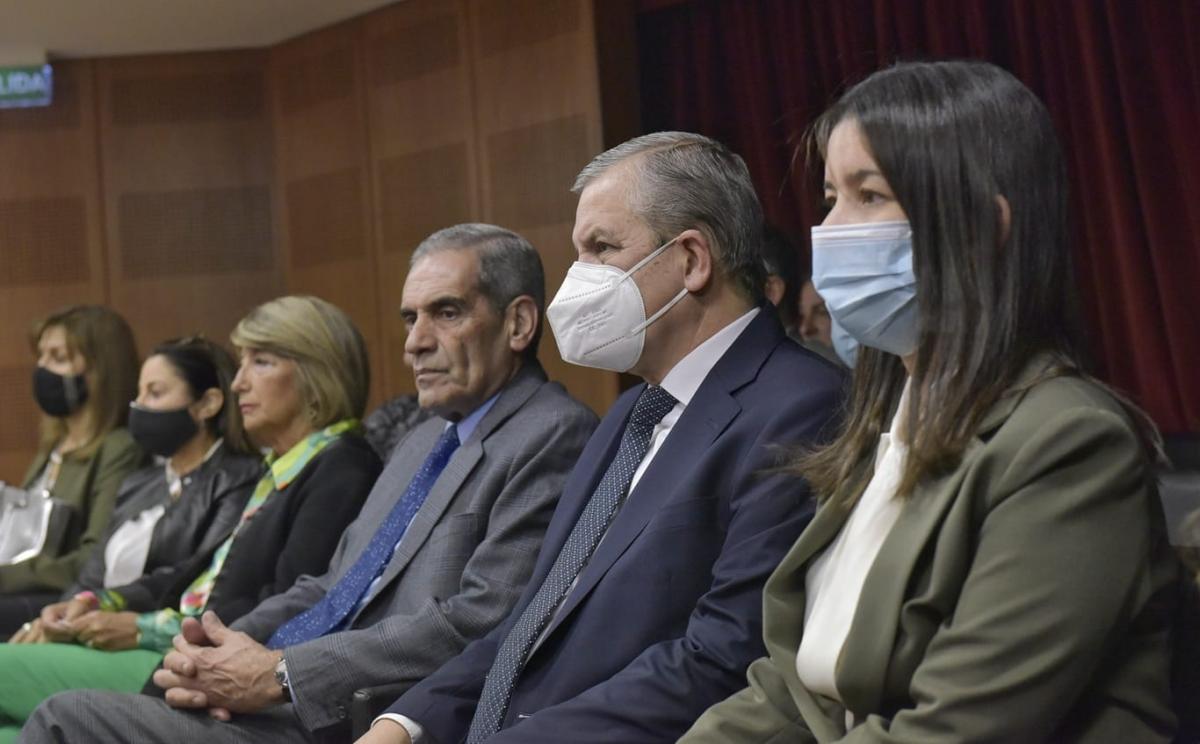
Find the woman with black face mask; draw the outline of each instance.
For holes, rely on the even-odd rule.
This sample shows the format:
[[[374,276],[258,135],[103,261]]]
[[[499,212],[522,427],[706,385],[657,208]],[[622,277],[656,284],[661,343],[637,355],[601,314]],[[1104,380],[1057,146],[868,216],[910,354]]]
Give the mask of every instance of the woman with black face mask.
[[[31,558],[0,566],[0,635],[7,636],[70,586],[106,529],[121,482],[146,458],[125,428],[129,401],[136,393],[138,360],[132,332],[123,317],[105,307],[80,305],[62,309],[35,324],[29,340],[38,362],[33,377],[33,396],[43,412],[39,450],[21,486],[32,494],[46,492],[70,508],[67,528]],[[7,421],[8,426],[21,426],[19,421]]]
[[[113,588],[128,602],[132,596],[136,605],[155,601],[156,587],[172,583],[182,563],[226,539],[235,525],[262,469],[260,458],[253,456],[229,389],[236,365],[228,351],[201,337],[167,342],[154,349],[141,368],[137,399],[130,404],[128,428],[136,443],[162,461],[128,476],[120,488],[117,507],[101,545],[85,563],[76,582],[58,602],[47,606],[12,638],[15,643],[76,642],[108,650],[137,648],[137,613],[121,611],[107,602]]]

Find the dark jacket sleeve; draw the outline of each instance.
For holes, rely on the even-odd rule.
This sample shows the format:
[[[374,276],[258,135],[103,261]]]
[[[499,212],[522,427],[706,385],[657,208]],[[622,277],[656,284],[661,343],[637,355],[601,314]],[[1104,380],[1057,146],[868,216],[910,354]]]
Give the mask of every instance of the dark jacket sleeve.
[[[104,587],[106,568],[105,549],[119,527],[142,512],[167,499],[165,476],[162,466],[153,465],[134,472],[123,481],[116,497],[117,507],[114,511],[103,537],[85,561],[75,582],[63,592],[61,599],[66,601],[79,592],[86,590],[98,590]]]

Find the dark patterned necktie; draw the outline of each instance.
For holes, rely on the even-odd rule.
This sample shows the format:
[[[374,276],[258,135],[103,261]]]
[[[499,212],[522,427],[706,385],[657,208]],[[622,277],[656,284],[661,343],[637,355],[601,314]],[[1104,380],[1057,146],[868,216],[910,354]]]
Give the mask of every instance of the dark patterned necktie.
[[[544,630],[612,522],[628,491],[634,474],[648,451],[654,428],[678,402],[660,387],[648,386],[636,402],[625,429],[618,451],[586,506],[541,586],[505,639],[487,676],[467,740],[468,744],[478,744],[499,731],[517,678],[535,642]]]
[[[306,611],[292,618],[277,629],[266,644],[271,649],[285,648],[323,636],[338,627],[351,613],[375,579],[383,573],[397,545],[452,455],[459,445],[456,426],[451,425],[443,433],[428,456],[354,565],[330,589],[323,598]]]

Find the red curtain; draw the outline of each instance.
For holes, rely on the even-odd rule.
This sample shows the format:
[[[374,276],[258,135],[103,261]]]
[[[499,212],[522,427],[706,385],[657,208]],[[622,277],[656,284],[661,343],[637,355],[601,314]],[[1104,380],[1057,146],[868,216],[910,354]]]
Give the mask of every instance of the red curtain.
[[[637,18],[643,130],[683,129],[708,134],[730,145],[747,160],[769,218],[807,247],[807,230],[819,217],[820,193],[793,152],[804,127],[848,85],[899,59],[982,58],[1012,71],[1043,99],[1055,120],[1066,152],[1072,192],[1075,250],[1095,372],[1143,405],[1166,433],[1200,432],[1200,125],[1200,1],[1183,0],[643,0]]]

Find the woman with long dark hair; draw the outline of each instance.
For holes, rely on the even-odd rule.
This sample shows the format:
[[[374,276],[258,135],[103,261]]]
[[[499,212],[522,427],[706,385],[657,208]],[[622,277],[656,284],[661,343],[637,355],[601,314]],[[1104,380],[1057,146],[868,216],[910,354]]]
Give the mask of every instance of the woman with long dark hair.
[[[708,710],[682,742],[1140,742],[1169,741],[1175,726],[1168,688],[1171,657],[1169,621],[1177,567],[1167,545],[1151,472],[1156,436],[1143,414],[1084,372],[1073,303],[1063,161],[1048,113],[1026,86],[995,66],[968,61],[896,65],[854,86],[815,123],[811,138],[823,162],[829,215],[813,232],[814,282],[834,318],[859,345],[850,410],[836,441],[797,462],[821,499],[820,511],[764,588],[764,640],[769,654],[749,668],[749,688]]]

